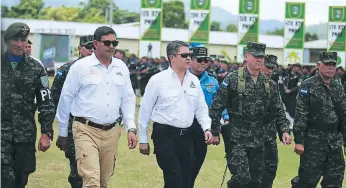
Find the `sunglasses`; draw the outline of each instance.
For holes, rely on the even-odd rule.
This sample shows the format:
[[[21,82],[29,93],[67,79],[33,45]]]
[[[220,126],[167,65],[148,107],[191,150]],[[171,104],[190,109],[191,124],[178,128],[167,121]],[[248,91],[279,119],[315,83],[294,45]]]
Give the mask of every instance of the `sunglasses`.
[[[104,41],[100,41],[98,42],[103,42],[104,45],[108,47],[112,44],[113,47],[116,47],[118,45],[119,41],[115,40],[114,41],[106,40]]]
[[[94,47],[92,43],[89,44],[83,46],[85,47],[85,48],[89,50],[93,49]]]
[[[208,59],[204,58],[201,58],[197,59],[198,64],[199,63],[204,63],[202,62],[207,63],[208,63]]]
[[[175,55],[179,55],[183,58],[187,58],[188,57],[192,58],[192,53],[180,53],[182,54],[177,54]]]

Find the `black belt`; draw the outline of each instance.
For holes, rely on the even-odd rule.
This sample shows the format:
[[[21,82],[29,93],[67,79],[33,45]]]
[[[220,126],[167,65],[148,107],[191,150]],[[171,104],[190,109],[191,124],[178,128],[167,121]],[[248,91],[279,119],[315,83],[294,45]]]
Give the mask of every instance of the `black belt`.
[[[112,123],[108,124],[98,124],[86,119],[87,118],[81,117],[75,117],[74,120],[84,124],[88,125],[92,127],[97,128],[104,130],[108,130],[114,127],[115,127],[117,122]]]
[[[191,133],[191,127],[185,128],[180,128],[169,125],[157,123],[158,122],[154,122],[153,127],[157,129],[164,130],[172,133],[182,135],[180,136],[186,135],[190,133]]]

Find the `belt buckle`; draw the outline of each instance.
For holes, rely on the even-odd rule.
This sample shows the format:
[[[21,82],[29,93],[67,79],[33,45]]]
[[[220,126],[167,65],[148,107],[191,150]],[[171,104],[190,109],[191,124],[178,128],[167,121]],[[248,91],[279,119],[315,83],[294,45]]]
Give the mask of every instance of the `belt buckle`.
[[[187,130],[188,129],[181,129],[180,132],[181,137],[183,135],[184,135]]]
[[[111,123],[107,123],[102,125],[102,130],[105,130],[110,127]]]

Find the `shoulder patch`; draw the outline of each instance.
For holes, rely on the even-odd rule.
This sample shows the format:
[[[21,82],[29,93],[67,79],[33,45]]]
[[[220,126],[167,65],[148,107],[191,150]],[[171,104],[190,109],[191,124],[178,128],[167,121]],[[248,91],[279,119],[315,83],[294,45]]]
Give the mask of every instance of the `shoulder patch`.
[[[229,84],[224,81],[222,83],[222,85],[225,87],[229,86],[227,85]]]
[[[62,70],[58,70],[56,74],[57,77],[60,78],[63,76],[64,72]]]
[[[43,87],[48,88],[49,87],[49,83],[48,76],[44,76],[40,77],[41,82]]]
[[[299,94],[303,96],[307,96],[308,94],[308,89],[306,88],[302,88],[299,90]]]

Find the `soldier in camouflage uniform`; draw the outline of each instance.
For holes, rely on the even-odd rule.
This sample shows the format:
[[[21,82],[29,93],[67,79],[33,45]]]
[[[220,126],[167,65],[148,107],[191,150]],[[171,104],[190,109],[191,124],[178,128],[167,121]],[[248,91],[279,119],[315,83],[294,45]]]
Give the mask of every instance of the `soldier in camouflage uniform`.
[[[289,128],[288,125],[290,121],[286,120],[285,127],[281,127],[276,124],[272,121],[274,113],[269,113],[264,117],[264,122],[266,131],[265,140],[265,147],[264,164],[264,168],[263,175],[260,188],[271,188],[274,180],[276,176],[276,172],[278,168],[278,150],[276,140],[276,138],[277,132],[281,141],[283,134],[288,134],[284,137],[290,137],[288,132]],[[262,69],[262,73],[266,75],[269,78],[271,78],[273,74],[278,67],[277,60],[277,56],[271,55],[267,55],[264,61],[264,65]],[[285,117],[283,104],[280,96],[280,99],[282,106],[281,112],[284,113],[281,115]]]
[[[50,142],[53,138],[53,130],[52,126],[55,116],[54,105],[51,99],[48,77],[46,72],[42,65],[31,57],[25,56],[24,51],[30,31],[29,27],[25,23],[17,22],[9,26],[3,35],[7,50],[1,57],[1,164],[1,187],[6,188],[24,188],[28,181],[29,174],[33,173],[36,169],[35,144],[37,137],[37,129],[35,121],[35,112],[37,106],[39,111],[38,120],[41,126],[41,137],[38,144],[38,150],[45,152],[50,146]],[[36,96],[37,105],[33,102]]]
[[[80,37],[80,43],[78,48],[79,50],[79,55],[80,55],[78,59],[72,62],[68,63],[65,64],[58,69],[57,73],[52,85],[51,92],[52,90],[52,95],[55,106],[57,108],[61,92],[67,75],[70,68],[73,64],[76,61],[84,57],[88,56],[92,54],[94,49],[93,44],[93,35],[87,35],[89,36],[84,36]],[[76,162],[74,142],[72,132],[72,127],[73,117],[71,116],[69,121],[68,132],[68,146],[66,151],[65,152],[65,157],[69,159],[70,163],[70,173],[68,179],[69,183],[70,183],[72,188],[81,188],[83,184],[83,182],[82,178],[78,175]],[[58,145],[58,140],[57,143]]]
[[[295,151],[300,157],[300,166],[298,172],[298,176],[292,179],[292,188],[315,188],[320,180],[321,176],[324,176],[321,184],[322,188],[341,188],[344,177],[345,163],[343,155],[343,146],[346,147],[345,115],[346,117],[346,97],[343,88],[339,80],[334,78],[336,70],[337,56],[337,52],[321,52],[319,56],[319,61],[317,65],[320,73],[306,80],[301,84],[297,98],[297,103],[294,128],[295,146]]]
[[[220,122],[219,124],[220,116],[225,107],[232,117],[230,122],[229,141],[229,159],[228,164],[232,177],[228,184],[228,188],[250,188],[259,187],[261,182],[264,165],[263,161],[264,157],[265,129],[263,122],[263,118],[267,113],[272,113],[272,120],[274,124],[281,127],[282,131],[286,133],[287,121],[283,111],[282,104],[279,95],[277,84],[266,78],[260,71],[264,60],[266,44],[250,42],[247,45],[247,51],[245,57],[246,62],[245,69],[241,68],[237,71],[232,71],[225,79],[222,83],[211,106],[210,112],[210,116],[212,120],[212,127],[215,138],[214,143],[219,143]],[[288,144],[290,143],[290,137],[284,137],[283,141]]]

